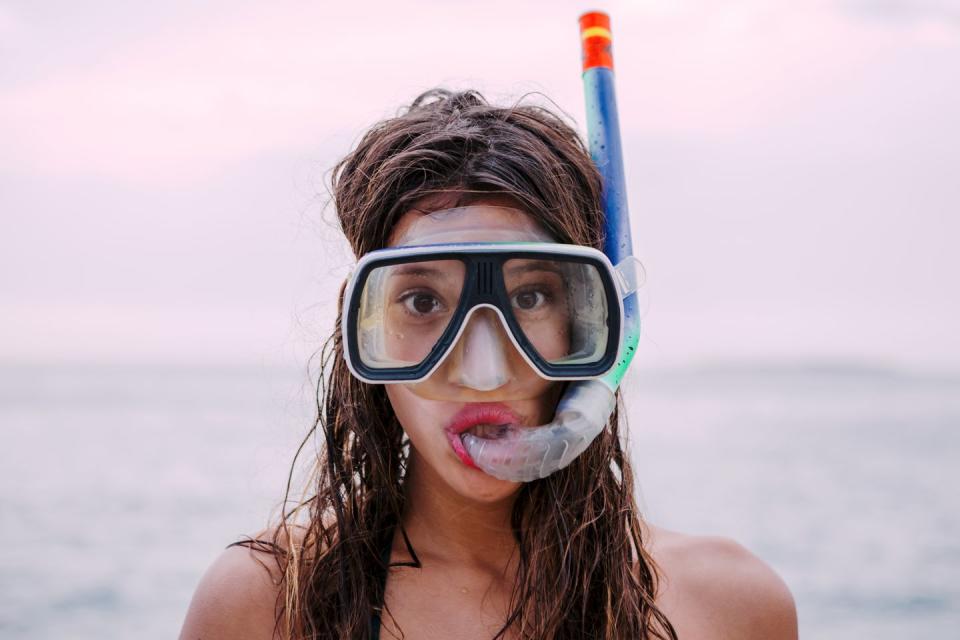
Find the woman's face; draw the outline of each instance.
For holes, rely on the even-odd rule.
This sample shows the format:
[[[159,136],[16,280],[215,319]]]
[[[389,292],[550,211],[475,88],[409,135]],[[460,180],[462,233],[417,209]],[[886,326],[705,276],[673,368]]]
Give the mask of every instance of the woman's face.
[[[414,384],[387,384],[386,391],[394,410],[412,445],[410,465],[429,482],[441,482],[465,498],[485,502],[499,501],[512,495],[520,488],[518,483],[498,479],[475,468],[458,435],[467,429],[479,437],[493,436],[503,423],[525,428],[548,423],[553,417],[560,390],[558,383],[545,380],[534,371],[515,348],[495,313],[488,309],[478,309],[473,313],[457,343],[438,369],[422,382]],[[389,246],[459,241],[463,242],[551,240],[549,236],[529,215],[503,207],[516,204],[492,198],[471,204],[467,215],[426,215],[416,208],[404,214],[391,233]],[[567,347],[566,327],[558,325],[556,332],[544,330],[548,323],[533,317],[539,299],[530,282],[534,277],[519,269],[516,276],[514,314],[529,313],[532,326],[539,326],[542,335],[538,348],[545,357],[553,350],[564,351]],[[419,317],[441,304],[423,295],[410,302],[419,322],[426,322]],[[444,293],[431,291],[430,295],[441,298]],[[513,284],[505,277],[509,293]]]

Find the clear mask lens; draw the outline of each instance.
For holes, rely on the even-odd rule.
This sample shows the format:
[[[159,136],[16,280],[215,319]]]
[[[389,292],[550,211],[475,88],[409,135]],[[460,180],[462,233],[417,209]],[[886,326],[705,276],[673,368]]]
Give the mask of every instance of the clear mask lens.
[[[608,335],[607,321],[608,309],[603,284],[596,267],[592,265],[561,260],[531,259],[510,259],[503,264],[503,280],[511,306],[510,310],[524,336],[540,357],[552,364],[584,364],[596,362],[603,357]]]
[[[466,262],[454,259],[437,259],[393,264],[372,269],[362,290],[356,328],[360,358],[366,367],[377,369],[417,366],[432,355],[454,321],[464,325],[451,329],[458,337],[452,348],[464,351],[464,367],[480,361],[505,362],[503,349],[515,349],[506,333],[510,330],[497,318],[494,309],[459,310],[468,275]],[[557,257],[548,259],[513,258],[502,261],[500,278],[478,272],[476,287],[500,288],[499,299],[509,301],[498,312],[514,321],[513,341],[551,364],[591,364],[603,358],[608,339],[608,301],[597,266]],[[494,384],[489,374],[465,375],[468,380],[486,380],[468,386],[479,388]]]
[[[464,285],[466,270],[463,262],[456,260],[427,260],[379,267],[371,271],[361,295],[357,330],[360,356],[364,364],[371,368],[391,368],[417,365],[428,357],[447,328],[459,304]]]

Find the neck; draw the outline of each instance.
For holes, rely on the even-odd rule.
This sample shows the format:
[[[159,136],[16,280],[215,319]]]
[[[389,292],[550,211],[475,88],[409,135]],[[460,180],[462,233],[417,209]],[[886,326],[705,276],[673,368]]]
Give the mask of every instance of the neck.
[[[428,465],[419,460],[415,449],[411,449],[407,473],[404,483],[406,502],[403,523],[415,550],[421,560],[489,568],[504,571],[516,557],[516,545],[510,521],[516,493],[497,501],[482,502],[466,498],[456,492]]]

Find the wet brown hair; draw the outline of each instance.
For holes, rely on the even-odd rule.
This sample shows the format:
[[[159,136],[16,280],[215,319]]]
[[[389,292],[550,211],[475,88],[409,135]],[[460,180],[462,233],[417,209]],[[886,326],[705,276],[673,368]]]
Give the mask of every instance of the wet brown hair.
[[[455,93],[437,89],[422,94],[403,112],[372,127],[332,172],[332,196],[341,227],[357,256],[387,245],[390,233],[401,216],[425,198],[455,195],[456,207],[495,194],[511,198],[559,241],[602,248],[601,179],[576,131],[548,109],[526,104],[498,108],[473,91]],[[317,397],[317,419],[304,444],[321,434],[324,442],[303,498],[286,510],[271,542],[261,547],[274,555],[280,570],[278,633],[288,638],[370,638],[372,616],[383,603],[385,566],[382,556],[398,526],[417,567],[419,563],[400,522],[405,503],[403,482],[409,446],[382,386],[362,384],[351,375],[344,361],[338,316],[335,332],[323,351]],[[520,557],[509,617],[495,638],[564,639],[677,638],[672,626],[654,602],[658,578],[655,565],[645,549],[631,466],[620,442],[620,423],[616,412],[606,429],[572,464],[544,479],[524,484],[517,495],[511,519]]]

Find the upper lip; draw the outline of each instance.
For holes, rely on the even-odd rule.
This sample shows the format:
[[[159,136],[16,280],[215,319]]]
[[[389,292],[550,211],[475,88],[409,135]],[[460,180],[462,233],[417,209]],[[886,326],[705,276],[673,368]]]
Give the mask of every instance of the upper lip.
[[[479,424],[507,425],[516,426],[521,423],[520,417],[504,404],[498,403],[468,403],[452,417],[446,428],[447,431],[457,435]]]

